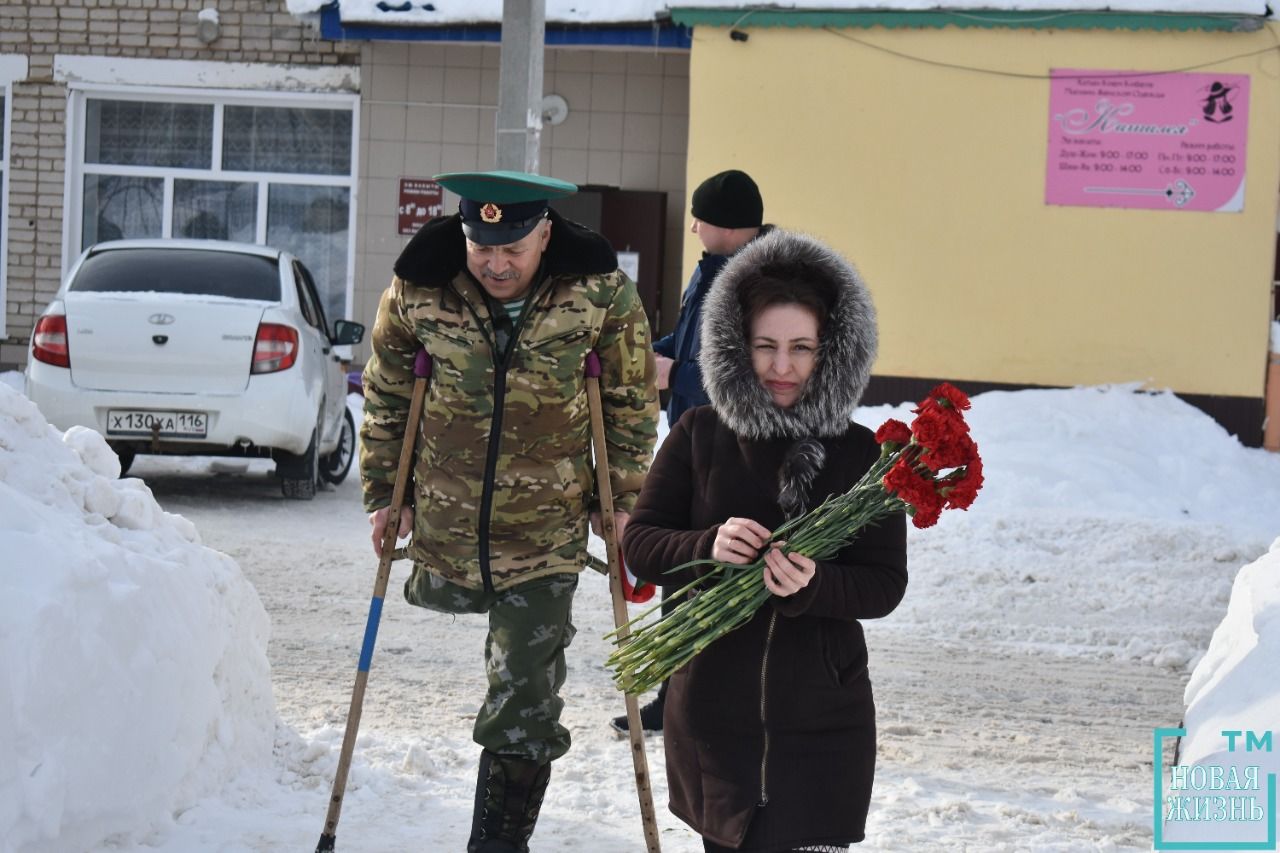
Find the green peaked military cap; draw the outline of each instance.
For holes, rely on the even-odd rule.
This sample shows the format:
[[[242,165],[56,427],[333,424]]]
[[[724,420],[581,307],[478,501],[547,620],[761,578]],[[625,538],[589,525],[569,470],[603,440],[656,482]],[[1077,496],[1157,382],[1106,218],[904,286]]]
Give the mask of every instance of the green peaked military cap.
[[[483,245],[505,245],[516,242],[530,233],[547,214],[549,199],[565,197],[577,192],[577,186],[568,182],[524,172],[510,171],[486,171],[436,174],[434,180],[460,197],[459,210],[463,232],[473,242]]]
[[[462,198],[481,203],[511,204],[533,202],[565,197],[576,193],[579,188],[575,184],[557,179],[519,171],[496,170],[479,172],[455,172],[436,175],[433,180]]]

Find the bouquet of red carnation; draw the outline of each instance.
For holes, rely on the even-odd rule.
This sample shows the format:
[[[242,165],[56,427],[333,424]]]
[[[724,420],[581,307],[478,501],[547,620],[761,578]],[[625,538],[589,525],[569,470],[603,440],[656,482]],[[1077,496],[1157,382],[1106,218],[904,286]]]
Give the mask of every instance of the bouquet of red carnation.
[[[945,508],[968,509],[983,484],[982,462],[962,413],[971,407],[967,395],[948,383],[941,383],[913,410],[916,416],[911,425],[891,418],[875,432],[881,456],[848,492],[828,498],[823,504],[773,530],[771,541],[787,541],[786,549],[819,560],[830,558],[851,542],[862,528],[892,513],[906,510],[917,529],[933,526]],[[615,669],[614,680],[625,692],[639,694],[663,681],[713,641],[746,623],[771,595],[762,581],[763,558],[744,566],[704,558],[675,567],[672,572],[698,565],[712,566],[702,577],[672,593],[676,596],[698,589],[664,617],[645,623],[660,607],[650,608],[624,626],[632,631],[629,641],[610,654],[607,664]]]

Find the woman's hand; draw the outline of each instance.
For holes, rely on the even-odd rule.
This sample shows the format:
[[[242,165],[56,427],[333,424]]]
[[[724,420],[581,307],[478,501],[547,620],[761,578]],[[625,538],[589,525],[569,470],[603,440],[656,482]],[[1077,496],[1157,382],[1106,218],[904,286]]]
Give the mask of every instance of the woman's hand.
[[[731,517],[721,525],[714,540],[711,555],[712,559],[722,562],[737,564],[748,564],[756,560],[759,550],[767,544],[772,534],[768,529],[750,519]]]
[[[782,597],[794,595],[809,584],[816,572],[816,563],[810,558],[795,552],[784,555],[782,547],[786,542],[779,542],[769,548],[764,557],[763,580],[767,589],[775,595]]]

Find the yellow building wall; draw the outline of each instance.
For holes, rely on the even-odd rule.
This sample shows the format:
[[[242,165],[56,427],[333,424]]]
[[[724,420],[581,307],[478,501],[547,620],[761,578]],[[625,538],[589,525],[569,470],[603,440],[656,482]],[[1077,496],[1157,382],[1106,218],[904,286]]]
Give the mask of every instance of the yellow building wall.
[[[880,320],[879,375],[1056,385],[1139,381],[1184,393],[1262,397],[1268,345],[1280,163],[1280,59],[1275,48],[1279,32],[1239,33],[946,29],[871,29],[751,28],[746,42],[732,40],[724,28],[698,26],[693,35],[687,188],[725,168],[742,168],[756,179],[764,196],[766,221],[813,234],[834,244],[859,267],[872,289]],[[1051,206],[1044,202],[1050,84],[1046,77],[1052,67],[1128,71],[1189,70],[1250,75],[1245,206],[1242,214]],[[691,271],[702,248],[691,234],[685,241],[685,273]]]

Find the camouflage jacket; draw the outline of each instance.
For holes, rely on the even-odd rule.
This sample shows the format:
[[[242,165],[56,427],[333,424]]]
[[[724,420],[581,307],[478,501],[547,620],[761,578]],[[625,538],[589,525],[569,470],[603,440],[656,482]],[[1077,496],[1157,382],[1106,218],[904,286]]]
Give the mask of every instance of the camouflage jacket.
[[[649,328],[635,284],[617,268],[616,255],[602,236],[552,214],[552,236],[506,359],[495,358],[493,327],[481,288],[465,267],[465,243],[457,216],[433,220],[420,230],[396,263],[396,274],[381,300],[371,340],[372,354],[364,372],[365,407],[360,465],[367,512],[389,505],[412,391],[414,354],[425,346],[433,361],[413,472],[414,529],[411,551],[415,564],[451,582],[474,589],[500,589],[547,574],[580,571],[586,561],[587,513],[594,500],[595,485],[584,363],[587,352],[595,348],[604,369],[600,381],[612,489],[617,509],[629,511],[634,504],[656,441],[657,395]]]

